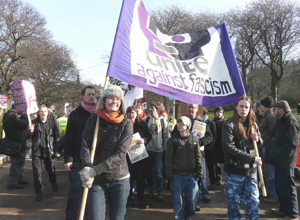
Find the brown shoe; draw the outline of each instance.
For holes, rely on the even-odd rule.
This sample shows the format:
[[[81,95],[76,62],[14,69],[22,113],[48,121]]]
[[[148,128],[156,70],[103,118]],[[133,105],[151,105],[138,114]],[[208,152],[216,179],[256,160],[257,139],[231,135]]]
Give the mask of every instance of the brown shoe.
[[[277,208],[271,208],[271,213],[279,217],[284,217],[285,215],[286,214],[282,212]]]
[[[275,204],[279,203],[279,200],[276,199],[272,197],[268,197],[270,198],[264,198],[264,202],[267,203],[275,203]]]

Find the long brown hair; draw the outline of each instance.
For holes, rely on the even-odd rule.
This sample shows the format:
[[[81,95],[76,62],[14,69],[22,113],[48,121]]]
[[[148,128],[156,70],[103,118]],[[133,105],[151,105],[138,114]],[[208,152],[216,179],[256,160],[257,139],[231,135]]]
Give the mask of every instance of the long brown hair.
[[[248,115],[246,116],[246,120],[248,120],[249,125],[247,134],[250,136],[251,132],[252,133],[250,128],[253,127],[255,130],[255,125],[256,117],[254,112],[252,108],[252,103],[250,98],[245,95],[239,97],[235,104],[234,112],[233,116],[234,128],[234,135],[240,139],[243,140],[248,138],[246,134],[245,129],[243,125],[243,123],[240,117],[237,112],[236,107],[237,107],[239,102],[242,101],[246,101],[250,103],[250,109]]]

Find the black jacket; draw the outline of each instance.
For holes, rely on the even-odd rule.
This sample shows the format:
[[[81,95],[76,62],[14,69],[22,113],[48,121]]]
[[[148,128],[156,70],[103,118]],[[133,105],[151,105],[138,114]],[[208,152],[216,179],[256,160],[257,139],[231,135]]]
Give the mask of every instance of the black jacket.
[[[147,124],[144,120],[140,119],[136,121],[133,125],[134,130],[133,134],[137,133],[137,131],[140,135],[143,140],[144,138],[144,144],[145,146],[150,142],[152,138],[152,134],[150,132]]]
[[[207,145],[205,145],[205,150],[212,150],[215,144],[217,134],[216,133],[216,124],[211,119],[207,118],[207,120],[205,122],[209,128],[212,134],[212,141]]]
[[[5,113],[3,117],[3,126],[5,133],[5,137],[6,139],[20,143],[21,143],[22,137],[22,131],[28,127],[28,119],[25,117],[20,118],[14,109],[12,109]]]
[[[64,153],[65,163],[72,162],[74,161],[81,162],[80,158],[80,154],[82,138],[82,134],[85,127],[87,121],[91,114],[83,108],[80,103],[80,105],[73,111],[72,111],[68,119],[67,128],[65,137],[64,148]]]
[[[178,131],[168,140],[167,145],[165,156],[165,161],[166,179],[173,179],[175,174],[182,175],[188,175],[194,173],[196,174],[196,178],[202,178],[203,170],[201,153],[200,148],[198,141],[196,137],[190,133],[189,137],[182,137]]]
[[[265,162],[272,164],[277,167],[291,169],[295,168],[297,157],[297,152],[299,141],[299,124],[295,116],[291,112],[287,112],[277,121],[273,129],[266,149],[265,158]]]
[[[42,123],[39,118],[32,120],[32,124],[34,125],[34,130],[32,133],[29,131],[27,132],[26,137],[27,138],[29,139],[30,137],[32,140],[32,155],[36,155],[36,154],[39,149],[41,134],[42,132],[40,124]],[[49,157],[52,157],[54,154],[54,145],[59,139],[59,135],[55,125],[55,121],[54,123],[53,120],[49,119],[49,129],[46,133],[46,138],[47,148],[49,153]]]
[[[128,150],[130,144],[132,140],[133,132],[133,125],[132,121],[126,118],[118,124],[113,124],[106,121],[99,116],[100,122],[96,147],[95,155],[93,165],[90,159],[90,155],[96,123],[97,118],[98,114],[92,114],[89,118],[84,129],[82,136],[82,142],[81,155],[80,155],[83,166],[92,166],[96,169],[97,175],[94,180],[96,182],[106,182],[115,181],[126,177],[127,176],[129,177],[128,167],[126,159],[126,154]]]
[[[252,139],[247,135],[248,136],[248,140],[241,140],[234,135],[234,126],[233,119],[232,117],[228,119],[223,123],[222,132],[222,143],[224,155],[225,165],[231,165],[235,168],[243,170],[245,170],[257,167],[257,166],[258,165],[254,164],[255,158],[255,152]],[[259,137],[259,141],[258,144],[262,144],[263,142],[260,136],[260,133],[257,124],[255,124],[255,129]]]
[[[224,155],[222,147],[222,129],[223,123],[226,121],[223,119],[219,119],[215,117],[214,120],[213,120],[216,125],[216,137],[214,147],[213,147],[215,151],[216,161],[218,163],[224,163]]]

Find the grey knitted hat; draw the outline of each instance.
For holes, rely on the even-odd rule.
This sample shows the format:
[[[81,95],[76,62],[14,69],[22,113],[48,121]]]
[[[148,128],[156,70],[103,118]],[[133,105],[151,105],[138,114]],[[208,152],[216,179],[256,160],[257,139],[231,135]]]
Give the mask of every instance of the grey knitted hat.
[[[119,109],[122,114],[125,114],[126,110],[124,101],[123,96],[123,92],[120,86],[114,85],[109,85],[105,91],[104,90],[103,94],[98,102],[97,106],[99,109],[104,110],[105,108],[105,99],[108,97],[116,97],[121,99],[122,101]]]
[[[191,127],[191,121],[188,117],[184,116],[181,116],[178,120],[179,121],[180,119],[183,123],[183,124],[187,126],[189,130]]]

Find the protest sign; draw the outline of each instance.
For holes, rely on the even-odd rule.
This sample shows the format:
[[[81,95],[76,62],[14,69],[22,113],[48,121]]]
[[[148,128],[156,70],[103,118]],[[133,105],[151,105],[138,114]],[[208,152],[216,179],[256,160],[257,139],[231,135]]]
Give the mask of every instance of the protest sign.
[[[0,108],[7,108],[7,100],[8,96],[4,95],[0,95]]]
[[[35,113],[39,110],[37,105],[36,98],[35,89],[33,85],[33,84],[26,80],[21,80],[21,81],[10,83],[10,87],[12,92],[13,97],[16,111],[19,115]]]

